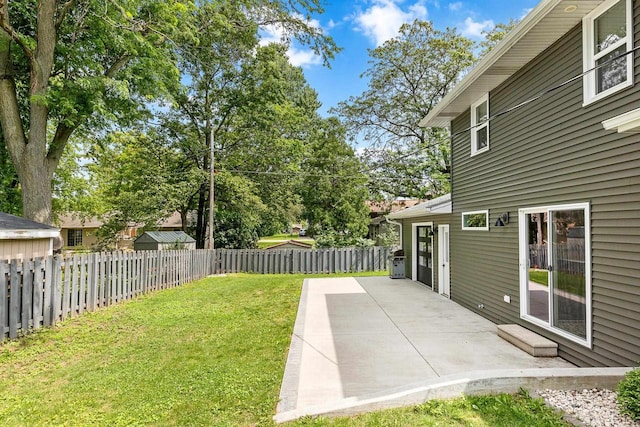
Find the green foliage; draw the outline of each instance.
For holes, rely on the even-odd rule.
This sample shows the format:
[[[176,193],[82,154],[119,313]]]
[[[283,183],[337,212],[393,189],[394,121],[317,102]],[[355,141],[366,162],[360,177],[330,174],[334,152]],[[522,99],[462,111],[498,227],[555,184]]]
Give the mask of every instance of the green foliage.
[[[2,140],[0,132],[0,211],[14,215],[20,216],[22,211],[21,207],[22,205],[21,193],[19,185],[18,177],[3,140]]]
[[[362,165],[349,145],[345,142],[344,130],[336,118],[331,118],[323,121],[312,137],[308,157],[303,164],[305,174],[300,191],[304,207],[304,218],[308,221],[310,234],[319,237],[318,245],[328,244],[332,241],[339,246],[349,246],[355,244],[366,235],[369,221],[369,210],[365,203],[368,197],[367,179],[362,170]]]
[[[479,45],[481,49],[481,53],[479,54],[479,58],[483,57],[495,47],[519,22],[518,20],[510,19],[509,23],[499,23],[494,26],[490,31],[482,31],[484,39]]]
[[[250,180],[242,177],[235,176],[228,172],[221,172],[216,175],[216,206],[214,236],[216,248],[233,248],[237,249],[250,248],[255,248],[259,237],[258,232],[261,223],[261,219],[267,210],[256,193],[255,186]]]
[[[622,413],[629,415],[632,419],[640,421],[640,368],[637,368],[627,373],[626,372],[624,379],[618,384],[617,393],[618,393],[617,400]]]
[[[0,96],[20,110],[20,118],[12,117],[5,108],[0,113],[3,124],[24,131],[15,133],[8,145],[14,159],[22,159],[15,167],[23,185],[24,200],[29,202],[25,210],[30,216],[43,216],[42,220],[49,220],[51,201],[46,195],[60,158],[71,135],[83,129],[90,129],[93,135],[113,129],[115,124],[127,128],[148,120],[170,101],[172,106],[183,104],[178,118],[174,120],[174,131],[201,170],[208,169],[208,158],[200,148],[210,146],[209,136],[215,123],[221,128],[239,105],[238,100],[243,91],[237,87],[243,62],[253,58],[258,46],[258,28],[262,25],[279,25],[287,36],[309,46],[327,63],[339,49],[332,40],[306,18],[311,13],[322,13],[319,0],[280,1],[242,0],[231,2],[194,2],[190,0],[129,0],[122,2],[95,0],[46,3],[42,0],[7,1],[8,12],[1,15],[16,32],[0,31],[0,69],[15,72],[15,90],[8,85],[0,87]],[[197,197],[187,197],[182,207],[183,213],[197,203],[200,244],[206,203],[205,185],[201,182],[197,189]],[[28,143],[39,156],[32,157],[19,155]],[[38,179],[27,188],[24,183],[38,171]],[[55,26],[40,26],[38,20],[56,22]],[[53,40],[56,46],[45,46]],[[46,194],[41,199],[32,196]]]
[[[462,75],[473,63],[473,42],[450,29],[443,31],[436,30],[430,22],[416,21],[411,24],[404,24],[400,29],[399,35],[370,51],[369,67],[362,76],[369,78],[369,87],[361,95],[351,97],[332,111],[340,116],[352,139],[368,141],[369,147],[364,150],[362,157],[369,169],[388,179],[373,179],[370,184],[373,193],[424,198],[438,196],[449,192],[450,150],[448,135],[444,129],[423,129],[417,125],[453,87]]]
[[[374,241],[361,237],[354,236],[344,232],[339,232],[332,229],[319,229],[314,236],[314,247],[319,248],[353,247],[367,247],[374,246]]]
[[[382,223],[380,232],[377,238],[376,244],[387,247],[392,247],[399,244],[400,240],[400,235],[398,226],[392,224],[386,223]]]
[[[144,224],[144,230],[156,228],[158,223],[180,208],[182,203],[197,187],[203,175],[191,170],[184,170],[181,157],[177,156],[173,148],[167,145],[161,136],[152,132],[148,134],[137,132],[112,133],[92,149],[93,163],[88,166],[91,181],[96,187],[95,198],[100,199],[99,215],[103,217],[104,225],[99,231],[99,238],[102,246],[110,246],[116,241],[117,233],[125,229],[128,224]]]

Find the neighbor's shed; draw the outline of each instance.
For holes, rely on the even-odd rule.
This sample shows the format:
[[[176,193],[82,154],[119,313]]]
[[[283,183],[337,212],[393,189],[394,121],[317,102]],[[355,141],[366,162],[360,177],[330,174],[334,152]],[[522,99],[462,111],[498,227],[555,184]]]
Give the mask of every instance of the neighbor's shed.
[[[0,260],[5,260],[18,259],[27,260],[52,255],[56,245],[60,243],[60,232],[58,228],[45,224],[33,221],[6,213],[0,212]]]
[[[183,249],[192,250],[196,249],[196,241],[189,235],[182,231],[147,231],[138,237],[134,242],[134,250],[181,250]]]

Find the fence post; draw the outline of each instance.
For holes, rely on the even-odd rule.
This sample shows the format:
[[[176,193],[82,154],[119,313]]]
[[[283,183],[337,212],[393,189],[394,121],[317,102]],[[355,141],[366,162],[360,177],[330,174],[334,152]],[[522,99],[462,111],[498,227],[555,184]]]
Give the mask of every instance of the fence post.
[[[10,271],[8,262],[0,259],[0,338],[4,339],[7,332],[5,327],[9,326],[5,324],[6,320],[8,317],[9,305],[8,292],[9,280],[8,276]]]
[[[20,280],[21,279],[18,268],[18,260],[12,260],[10,266],[10,281],[9,304],[9,338],[16,338],[18,334],[18,327],[20,311],[19,298],[21,285]]]

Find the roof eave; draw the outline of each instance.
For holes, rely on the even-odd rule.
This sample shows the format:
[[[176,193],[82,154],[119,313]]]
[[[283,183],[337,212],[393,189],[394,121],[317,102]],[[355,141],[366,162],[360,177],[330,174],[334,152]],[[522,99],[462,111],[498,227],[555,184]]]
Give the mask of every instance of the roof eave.
[[[6,230],[0,231],[0,239],[5,240],[17,240],[38,239],[55,238],[60,235],[60,231],[56,229],[47,229],[45,230]]]
[[[450,105],[471,87],[477,84],[480,77],[486,76],[493,77],[483,84],[484,94],[496,87],[517,72],[522,67],[504,66],[500,66],[499,61],[506,54],[559,5],[566,0],[542,0],[531,12],[522,19],[518,25],[480,61],[418,124],[422,127],[449,127],[452,120],[459,115],[462,111],[448,111]],[[566,32],[574,26],[576,20],[581,20],[586,13],[594,8],[599,1],[580,2],[581,12],[571,16],[566,23]],[[550,36],[548,40],[540,44],[541,52],[558,39]],[[533,58],[521,55],[523,66]],[[493,66],[497,66],[489,74],[488,72]],[[472,100],[467,106],[472,104]]]

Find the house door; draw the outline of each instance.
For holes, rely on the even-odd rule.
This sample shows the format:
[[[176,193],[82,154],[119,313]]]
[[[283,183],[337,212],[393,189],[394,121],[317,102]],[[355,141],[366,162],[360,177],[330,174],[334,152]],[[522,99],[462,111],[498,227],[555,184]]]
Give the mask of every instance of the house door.
[[[427,285],[427,286],[432,287],[432,226],[417,226],[417,237],[416,241],[417,245],[416,249],[417,259],[417,281]]]
[[[450,257],[449,242],[449,224],[444,225],[438,225],[438,259],[439,263],[438,268],[439,268],[438,275],[438,286],[440,294],[449,298],[450,296],[450,268],[449,261]]]

